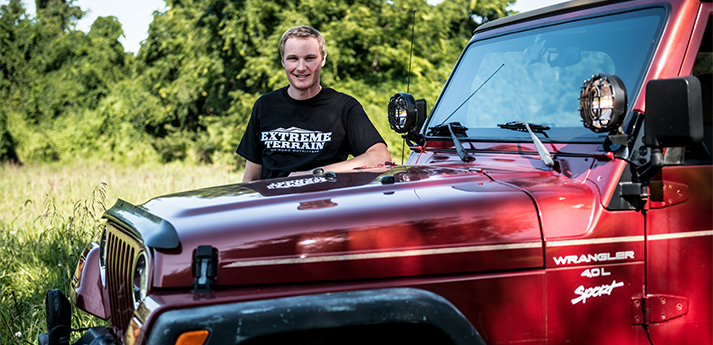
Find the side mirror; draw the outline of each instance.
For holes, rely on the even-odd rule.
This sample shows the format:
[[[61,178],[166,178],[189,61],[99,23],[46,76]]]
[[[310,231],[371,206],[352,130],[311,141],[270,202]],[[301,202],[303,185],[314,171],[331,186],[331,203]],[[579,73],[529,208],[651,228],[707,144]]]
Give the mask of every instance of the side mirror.
[[[390,126],[396,133],[402,133],[404,138],[408,140],[418,140],[420,130],[425,122],[427,110],[427,105],[425,99],[414,100],[413,96],[407,93],[397,93],[390,99],[388,107],[388,118]]]
[[[646,111],[644,117],[644,146],[651,148],[651,157],[648,163],[638,168],[639,180],[648,182],[665,164],[662,149],[667,147],[671,148],[676,147],[690,146],[702,142],[704,131],[702,96],[700,81],[694,76],[678,78],[654,80],[649,81],[646,86]]]
[[[701,87],[698,78],[691,76],[679,78],[648,81],[646,88],[646,102],[644,143],[647,147],[656,148],[688,146],[702,142],[704,132]]]

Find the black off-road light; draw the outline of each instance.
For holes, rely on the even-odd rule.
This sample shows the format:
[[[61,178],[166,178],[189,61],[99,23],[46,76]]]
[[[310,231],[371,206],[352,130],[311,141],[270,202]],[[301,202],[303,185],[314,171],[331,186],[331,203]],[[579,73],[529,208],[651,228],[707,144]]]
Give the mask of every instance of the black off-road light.
[[[601,73],[596,75],[584,82],[580,95],[580,114],[584,122],[584,126],[595,132],[608,132],[617,129],[621,124],[627,109],[627,94],[624,84],[620,78],[615,75]]]
[[[390,126],[396,133],[405,133],[409,132],[415,128],[417,117],[418,116],[417,112],[415,99],[409,93],[397,93],[390,99],[388,107],[388,118]]]

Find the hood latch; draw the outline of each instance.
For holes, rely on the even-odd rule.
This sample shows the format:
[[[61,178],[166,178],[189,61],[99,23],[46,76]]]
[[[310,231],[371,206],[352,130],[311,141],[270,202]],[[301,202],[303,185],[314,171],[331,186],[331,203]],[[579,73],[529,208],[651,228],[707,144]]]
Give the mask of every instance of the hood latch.
[[[193,292],[196,293],[211,292],[213,289],[213,280],[217,274],[217,266],[218,262],[217,257],[217,250],[210,245],[199,245],[194,252],[192,268],[193,275],[196,279],[194,281],[194,288]]]

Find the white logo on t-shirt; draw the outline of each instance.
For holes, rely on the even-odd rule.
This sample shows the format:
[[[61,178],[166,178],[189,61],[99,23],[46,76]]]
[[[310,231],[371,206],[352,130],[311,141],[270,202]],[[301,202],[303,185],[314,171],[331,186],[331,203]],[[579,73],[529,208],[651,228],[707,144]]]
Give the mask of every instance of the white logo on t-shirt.
[[[261,133],[261,140],[267,148],[273,151],[287,152],[316,153],[320,151],[324,148],[325,143],[331,141],[332,132],[324,133],[325,132],[307,130],[295,127],[292,127],[287,129],[279,128]]]

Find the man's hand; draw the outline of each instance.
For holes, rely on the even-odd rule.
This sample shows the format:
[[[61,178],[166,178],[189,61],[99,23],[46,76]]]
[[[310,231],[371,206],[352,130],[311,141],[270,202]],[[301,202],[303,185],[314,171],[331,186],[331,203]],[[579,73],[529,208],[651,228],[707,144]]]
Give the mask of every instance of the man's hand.
[[[378,143],[373,145],[362,154],[346,161],[336,163],[321,167],[326,172],[348,172],[361,167],[374,167],[391,161],[391,157],[385,144],[381,143]],[[295,176],[300,175],[311,174],[312,170],[308,171],[291,172],[289,176]]]

